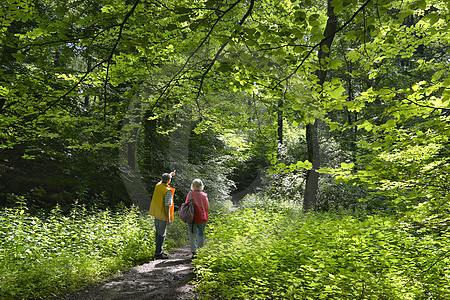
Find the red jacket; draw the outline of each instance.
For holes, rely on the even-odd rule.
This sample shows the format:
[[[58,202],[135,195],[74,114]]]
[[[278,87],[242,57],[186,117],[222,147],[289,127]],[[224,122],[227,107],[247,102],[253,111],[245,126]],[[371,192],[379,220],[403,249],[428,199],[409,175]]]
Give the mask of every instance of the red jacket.
[[[208,217],[209,203],[208,198],[206,193],[202,191],[190,191],[186,197],[186,201],[187,203],[191,196],[194,200],[194,223],[204,223],[208,222]],[[189,195],[192,194],[192,196]]]

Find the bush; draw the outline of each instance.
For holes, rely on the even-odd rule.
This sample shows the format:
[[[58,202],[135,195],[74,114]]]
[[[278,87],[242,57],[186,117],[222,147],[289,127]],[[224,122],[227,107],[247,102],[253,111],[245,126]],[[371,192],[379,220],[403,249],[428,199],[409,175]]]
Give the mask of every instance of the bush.
[[[45,298],[95,282],[105,277],[129,268],[134,265],[146,262],[152,259],[154,251],[154,229],[153,218],[142,214],[135,208],[122,208],[114,212],[109,210],[89,211],[79,206],[74,206],[69,215],[63,215],[58,206],[50,214],[39,216],[32,216],[23,204],[11,209],[4,209],[0,211],[0,271],[1,275],[0,286],[0,299],[36,299]],[[171,229],[166,248],[176,247],[187,240],[180,240],[187,234],[175,235],[185,229],[178,220]]]
[[[208,233],[209,243],[202,249],[194,263],[198,281],[198,291],[207,299],[403,299],[449,299],[450,270],[450,260],[448,254],[450,250],[449,233],[437,235],[417,235],[408,224],[402,224],[388,217],[369,216],[362,221],[347,215],[338,216],[325,213],[312,213],[304,215],[290,203],[283,203],[260,201],[254,196],[249,198],[240,210],[223,218],[218,218],[210,224]]]
[[[298,203],[302,203],[304,195],[304,187],[306,182],[304,173],[300,172],[294,173],[279,173],[271,174],[270,176],[263,179],[265,189],[264,192],[267,196],[279,202],[284,202],[285,199],[289,199]]]
[[[319,182],[319,190],[316,210],[325,212],[330,211],[338,212],[341,211],[345,211],[358,214],[389,213],[395,213],[395,210],[389,202],[387,198],[374,194],[373,191],[365,187],[344,183],[339,183],[335,182],[333,177],[328,175],[324,175]]]

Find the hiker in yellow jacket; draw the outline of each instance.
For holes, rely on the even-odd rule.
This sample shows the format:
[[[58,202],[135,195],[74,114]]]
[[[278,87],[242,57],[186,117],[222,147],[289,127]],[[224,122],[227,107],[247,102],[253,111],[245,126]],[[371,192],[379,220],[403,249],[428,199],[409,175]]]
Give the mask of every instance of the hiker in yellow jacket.
[[[175,176],[175,171],[163,174],[160,182],[156,184],[152,197],[149,214],[155,217],[155,259],[167,259],[168,255],[163,252],[164,240],[165,240],[167,225],[174,221],[174,201],[173,201],[175,189],[169,186],[170,183],[173,176]]]

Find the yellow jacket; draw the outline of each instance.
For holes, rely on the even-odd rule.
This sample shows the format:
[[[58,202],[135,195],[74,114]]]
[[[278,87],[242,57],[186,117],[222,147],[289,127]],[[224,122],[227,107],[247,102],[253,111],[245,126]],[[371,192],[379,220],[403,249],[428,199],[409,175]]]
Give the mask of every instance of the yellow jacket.
[[[155,187],[153,194],[149,213],[156,218],[163,221],[167,221],[167,217],[165,212],[164,199],[166,193],[171,191],[172,195],[172,202],[169,208],[169,218],[170,222],[174,222],[174,195],[175,189],[164,183],[159,182]]]

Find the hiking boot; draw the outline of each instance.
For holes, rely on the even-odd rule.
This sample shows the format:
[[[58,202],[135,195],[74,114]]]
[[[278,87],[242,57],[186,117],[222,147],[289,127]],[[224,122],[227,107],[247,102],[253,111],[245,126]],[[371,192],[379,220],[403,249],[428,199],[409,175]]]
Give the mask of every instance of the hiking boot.
[[[154,258],[157,259],[168,259],[169,257],[169,255],[165,253],[160,253],[162,254],[155,255]]]

